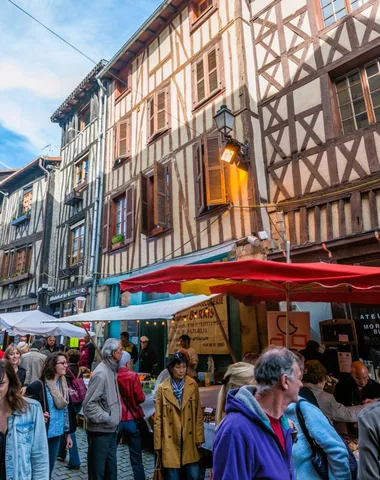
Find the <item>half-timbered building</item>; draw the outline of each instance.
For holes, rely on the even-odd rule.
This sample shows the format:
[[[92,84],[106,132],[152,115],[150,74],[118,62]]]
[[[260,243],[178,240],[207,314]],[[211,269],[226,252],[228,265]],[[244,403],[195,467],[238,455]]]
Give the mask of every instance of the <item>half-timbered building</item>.
[[[245,1],[215,0],[165,1],[111,60],[100,74],[101,79],[108,82],[108,117],[107,128],[101,271],[103,277],[99,283],[110,287],[111,306],[119,303],[119,281],[125,277],[172,265],[222,260],[256,252],[249,246],[239,247],[239,241],[254,233],[268,229],[265,211],[251,207],[267,201],[267,187],[262,153],[255,78],[250,68],[254,63],[249,8]],[[223,104],[235,114],[234,138],[247,145],[244,169],[242,161],[230,164],[221,160],[222,148],[221,137],[212,118]],[[155,295],[135,295],[131,300],[134,304],[163,298]],[[159,338],[153,332],[149,333],[145,321],[140,330]]]
[[[41,287],[47,274],[46,268],[51,237],[52,191],[54,190],[55,170],[60,165],[60,157],[38,157],[24,167],[5,177],[0,184],[0,188],[2,199],[0,218],[0,312],[20,311],[34,309],[43,302],[40,297]]]
[[[351,264],[379,265],[380,251],[378,238],[380,197],[379,163],[380,145],[379,115],[380,81],[380,2],[376,0],[312,0],[276,1],[258,0],[251,3],[251,21],[254,37],[254,57],[257,69],[257,83],[259,115],[262,127],[265,164],[268,175],[268,186],[273,235],[282,243],[285,238],[291,241],[291,256],[294,261],[333,261]],[[273,259],[283,258],[281,253],[268,256]]]
[[[102,173],[100,165],[102,161],[100,138],[100,88],[95,75],[104,67],[105,62],[101,61],[84,79],[59,107],[50,119],[62,128],[61,156],[62,160],[57,176],[57,186],[54,195],[53,231],[52,247],[49,260],[49,287],[52,292],[49,296],[50,312],[58,317],[71,315],[77,311],[79,297],[81,301],[80,307],[89,308],[92,277],[97,271],[96,260],[97,202]]]

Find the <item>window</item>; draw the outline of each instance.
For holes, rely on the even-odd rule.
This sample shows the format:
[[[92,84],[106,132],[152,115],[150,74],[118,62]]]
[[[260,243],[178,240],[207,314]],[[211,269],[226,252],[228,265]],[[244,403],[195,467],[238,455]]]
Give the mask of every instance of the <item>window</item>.
[[[194,157],[196,202],[198,214],[201,214],[208,210],[220,205],[226,204],[227,199],[226,194],[224,166],[224,162],[220,160],[221,152],[219,137],[209,137],[194,145]]]
[[[32,187],[28,188],[29,189],[24,190],[23,194],[21,210],[21,214],[23,214],[30,211],[32,206]]]
[[[115,162],[129,157],[131,156],[131,121],[130,117],[126,118],[124,117],[114,126],[114,158]]]
[[[222,77],[220,56],[221,54],[219,46],[216,46],[204,54],[193,66],[193,108],[202,103],[213,95],[219,92],[223,86]]]
[[[91,120],[91,115],[90,104],[88,104],[80,111],[79,116],[79,130],[82,131],[90,124]]]
[[[338,79],[335,83],[343,134],[348,134],[360,128],[365,127],[380,120],[380,60],[376,60]]]
[[[209,17],[204,14],[209,12],[213,12],[216,8],[217,0],[192,0],[190,3],[190,16],[192,24],[197,23],[198,19],[200,19],[204,16]]]
[[[151,139],[156,136],[165,131],[169,128],[169,114],[168,112],[170,104],[169,99],[169,86],[168,86],[156,92],[148,101],[148,138]]]
[[[130,90],[131,76],[131,67],[128,65],[122,70],[117,74],[118,79],[115,79],[115,101],[125,93]]]
[[[69,261],[70,265],[76,264],[83,261],[84,253],[84,241],[85,227],[84,223],[79,225],[71,228],[70,235],[70,250]]]
[[[18,276],[29,272],[31,263],[31,257],[32,247],[29,245],[9,251],[4,253],[3,258],[1,272],[1,276],[2,278]]]
[[[329,26],[352,11],[368,2],[370,0],[320,0],[322,15],[323,23],[325,27]]]
[[[170,169],[168,165],[163,165],[156,162],[154,165],[154,171],[152,176],[141,174],[141,232],[147,235],[156,235],[171,227],[171,201],[170,188],[171,184]]]
[[[78,187],[86,183],[88,179],[89,161],[88,155],[80,160],[75,164],[75,187]]]
[[[111,244],[121,244],[126,245],[134,241],[135,224],[134,207],[135,198],[134,185],[130,185],[126,190],[124,194],[118,196],[105,204],[103,210],[103,235],[102,239],[103,251],[104,253],[108,251]],[[117,239],[113,240],[117,235]]]

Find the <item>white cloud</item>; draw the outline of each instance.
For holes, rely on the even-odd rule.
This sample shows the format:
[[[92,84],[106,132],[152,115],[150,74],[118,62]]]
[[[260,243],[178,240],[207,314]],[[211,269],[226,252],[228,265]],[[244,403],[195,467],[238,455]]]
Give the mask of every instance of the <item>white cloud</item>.
[[[50,116],[61,103],[90,71],[94,65],[8,2],[0,2],[0,124],[15,134],[25,137],[25,147],[36,155],[40,154],[43,147],[49,143],[59,145],[60,141],[60,128],[50,122]],[[160,0],[148,0],[138,3],[132,0],[16,0],[16,3],[97,62],[103,58],[111,58],[114,54],[142,24],[161,2]]]

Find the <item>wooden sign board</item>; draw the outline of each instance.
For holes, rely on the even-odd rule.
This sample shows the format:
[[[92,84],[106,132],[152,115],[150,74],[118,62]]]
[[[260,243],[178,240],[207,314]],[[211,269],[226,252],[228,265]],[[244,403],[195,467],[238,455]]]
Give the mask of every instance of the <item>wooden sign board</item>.
[[[310,312],[290,312],[290,322],[289,327],[290,341],[289,345],[291,350],[300,350],[305,348],[308,340],[310,340]],[[269,345],[286,346],[286,312],[276,311],[269,311],[267,314],[268,336],[268,341]]]
[[[199,354],[213,355],[216,354],[228,354],[229,352],[216,319],[213,307],[209,307],[205,303],[181,312],[173,322],[168,320],[168,343],[167,354],[174,354],[180,347],[179,337],[183,334],[188,334],[191,339],[191,347]],[[224,295],[215,299],[216,307],[222,324],[228,337],[228,316],[227,299]],[[208,312],[204,311],[208,308]]]

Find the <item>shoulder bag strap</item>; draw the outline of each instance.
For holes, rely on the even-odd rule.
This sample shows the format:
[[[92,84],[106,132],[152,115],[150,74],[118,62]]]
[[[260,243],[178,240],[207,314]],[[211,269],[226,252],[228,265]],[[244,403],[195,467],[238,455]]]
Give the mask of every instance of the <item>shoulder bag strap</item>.
[[[47,405],[45,393],[45,388],[44,384],[40,379],[39,381],[40,383],[42,388],[42,392],[44,408],[44,412],[47,412]]]
[[[312,450],[314,451],[318,448],[316,443],[315,441],[310,435],[307,429],[305,422],[304,417],[302,413],[301,406],[302,400],[301,400],[297,402],[296,407],[296,415],[302,431],[305,436],[308,443]]]
[[[134,415],[132,410],[131,409],[127,400],[126,397],[122,397],[123,400],[127,409],[132,416],[135,421],[136,419]]]

